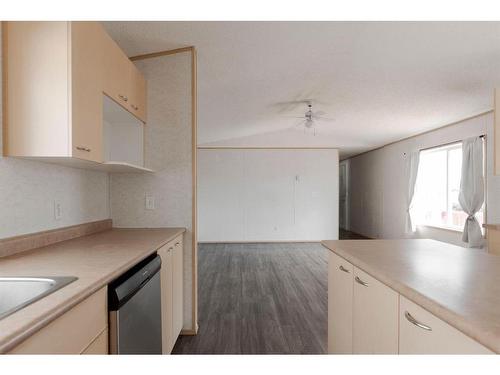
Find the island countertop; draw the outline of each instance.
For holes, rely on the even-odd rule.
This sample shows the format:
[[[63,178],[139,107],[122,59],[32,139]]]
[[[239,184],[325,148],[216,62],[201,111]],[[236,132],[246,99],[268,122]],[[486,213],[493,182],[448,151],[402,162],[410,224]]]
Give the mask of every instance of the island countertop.
[[[77,280],[24,308],[0,320],[0,353],[7,352],[19,343],[107,284],[128,269],[179,235],[185,232],[185,228],[159,228],[157,229],[114,229],[61,242],[52,245],[6,257],[0,259],[0,276],[77,276]]]
[[[410,300],[421,306],[436,316],[496,353],[500,353],[500,257],[475,249],[468,249],[434,240],[424,239],[410,239],[406,240],[359,240],[323,241],[322,245]]]

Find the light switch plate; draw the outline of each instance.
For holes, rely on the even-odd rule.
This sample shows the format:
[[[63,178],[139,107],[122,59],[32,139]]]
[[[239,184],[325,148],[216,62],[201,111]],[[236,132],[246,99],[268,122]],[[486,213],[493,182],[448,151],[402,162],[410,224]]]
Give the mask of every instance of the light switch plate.
[[[152,196],[150,196],[146,195],[145,202],[145,208],[148,210],[154,210],[155,208],[155,198]]]
[[[58,200],[54,200],[54,218],[56,221],[61,220],[62,216],[62,205],[60,201]]]

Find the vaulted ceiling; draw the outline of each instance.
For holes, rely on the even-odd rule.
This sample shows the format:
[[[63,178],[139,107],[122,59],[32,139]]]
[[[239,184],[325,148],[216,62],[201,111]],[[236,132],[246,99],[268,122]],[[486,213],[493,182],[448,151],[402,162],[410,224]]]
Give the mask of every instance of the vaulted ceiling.
[[[500,22],[103,22],[109,32],[129,56],[194,45],[198,52],[198,145],[242,146],[339,147],[343,158],[492,109],[493,88],[500,83]],[[282,103],[313,98],[315,109],[323,111],[335,121],[317,123],[317,135],[304,132],[292,117],[305,113],[305,104],[286,105]]]

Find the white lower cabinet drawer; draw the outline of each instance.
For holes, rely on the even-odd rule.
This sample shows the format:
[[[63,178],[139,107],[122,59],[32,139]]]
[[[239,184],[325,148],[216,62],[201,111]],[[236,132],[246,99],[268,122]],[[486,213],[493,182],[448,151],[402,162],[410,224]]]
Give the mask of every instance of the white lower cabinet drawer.
[[[478,343],[416,304],[400,295],[399,328],[399,354],[493,354],[490,350]]]

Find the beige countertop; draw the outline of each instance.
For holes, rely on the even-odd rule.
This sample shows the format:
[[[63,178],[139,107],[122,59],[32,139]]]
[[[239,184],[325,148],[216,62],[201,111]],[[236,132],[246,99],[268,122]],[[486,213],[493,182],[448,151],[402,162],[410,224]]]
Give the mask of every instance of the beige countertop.
[[[134,265],[180,234],[185,233],[185,228],[160,228],[158,229],[115,229],[74,239],[0,259],[0,276],[77,276],[78,280],[1,320],[0,321],[0,353],[7,351],[32,334],[108,283]]]
[[[324,246],[407,298],[429,311],[446,322],[495,352],[500,354],[500,256],[491,255],[478,250],[464,248],[429,239],[418,239],[414,240],[360,240],[322,241]]]

